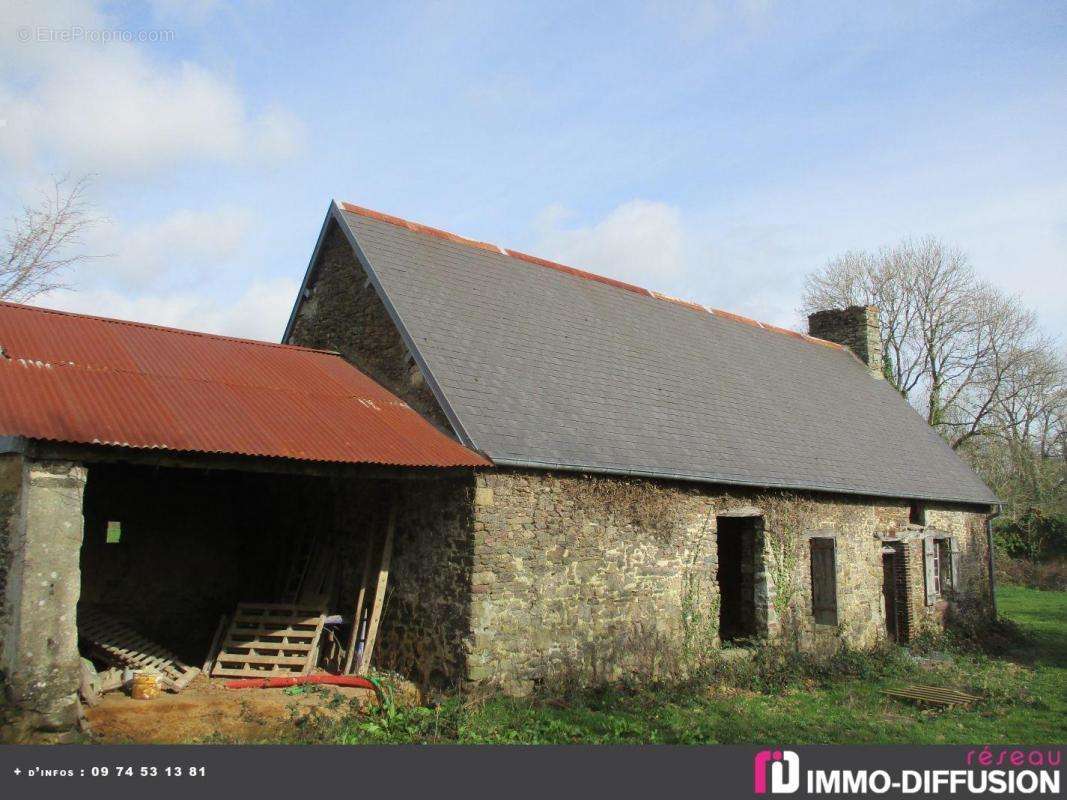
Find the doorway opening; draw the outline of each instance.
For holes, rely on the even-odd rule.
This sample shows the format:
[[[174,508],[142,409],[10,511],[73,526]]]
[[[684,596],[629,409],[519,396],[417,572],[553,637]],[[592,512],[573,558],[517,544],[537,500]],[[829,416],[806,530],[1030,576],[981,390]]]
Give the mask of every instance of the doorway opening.
[[[904,601],[905,579],[903,564],[903,553],[900,545],[892,544],[882,548],[883,580],[882,588],[884,615],[886,626],[886,634],[890,641],[901,642],[905,641],[906,621],[906,605]]]
[[[756,596],[757,564],[762,517],[754,516],[718,516],[716,538],[718,556],[717,577],[720,595],[720,637],[724,642],[757,637],[759,630]]]

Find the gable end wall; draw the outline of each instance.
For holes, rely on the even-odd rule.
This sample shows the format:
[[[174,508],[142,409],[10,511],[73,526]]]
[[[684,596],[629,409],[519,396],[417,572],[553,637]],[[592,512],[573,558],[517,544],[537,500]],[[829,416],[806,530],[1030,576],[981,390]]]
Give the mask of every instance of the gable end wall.
[[[405,401],[444,432],[452,434],[452,429],[418,367],[409,360],[406,347],[383,304],[355,256],[349,243],[336,223],[331,220],[318,259],[312,267],[313,282],[308,285],[309,295],[300,302],[287,343],[339,352],[343,358]]]

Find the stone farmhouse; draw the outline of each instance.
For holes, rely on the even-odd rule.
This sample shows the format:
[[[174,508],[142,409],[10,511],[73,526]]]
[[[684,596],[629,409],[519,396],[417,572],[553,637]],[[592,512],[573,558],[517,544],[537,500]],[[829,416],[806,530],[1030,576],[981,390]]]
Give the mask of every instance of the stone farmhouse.
[[[283,341],[333,350],[399,396],[443,431],[493,460],[455,493],[436,497],[438,530],[397,590],[408,642],[394,644],[395,668],[412,671],[400,654],[419,653],[433,663],[421,670],[447,682],[492,681],[519,693],[565,669],[592,677],[665,660],[694,644],[788,635],[802,648],[842,640],[861,647],[888,636],[902,641],[941,621],[954,603],[991,601],[991,540],[987,519],[998,499],[884,379],[876,308],[831,309],[811,316],[808,336],[348,204],[333,202],[327,214]]]
[[[336,640],[362,643],[359,658],[428,686],[453,689],[486,684],[519,694],[568,674],[586,680],[672,669],[697,652],[777,636],[802,649],[909,639],[962,604],[987,605],[992,594],[989,514],[998,501],[967,466],[882,378],[876,308],[849,308],[815,313],[806,336],[344,203],[331,203],[281,345],[0,303],[0,683],[25,732],[63,732],[77,724],[80,659],[93,641],[85,621],[105,612],[189,664],[200,665],[238,603],[290,601],[294,566],[315,563],[315,605],[334,620]],[[375,594],[377,642],[360,640],[362,599],[372,563],[385,564]]]

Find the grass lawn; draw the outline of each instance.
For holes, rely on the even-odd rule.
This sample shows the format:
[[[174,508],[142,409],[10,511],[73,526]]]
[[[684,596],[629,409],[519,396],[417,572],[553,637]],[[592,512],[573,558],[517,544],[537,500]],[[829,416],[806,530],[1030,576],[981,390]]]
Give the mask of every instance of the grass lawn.
[[[497,697],[472,706],[453,699],[434,709],[399,710],[386,707],[371,716],[353,716],[318,735],[332,742],[587,743],[1060,743],[1067,742],[1067,593],[1005,587],[999,593],[1001,614],[1017,622],[1031,637],[1031,644],[1015,647],[1000,658],[955,653],[951,658],[920,663],[908,656],[860,657],[846,665],[842,677],[830,674],[799,679],[783,671],[784,686],[763,675],[758,690],[734,688],[727,683],[680,688],[607,689],[558,700],[515,700]],[[969,710],[928,710],[883,696],[879,689],[911,682],[933,684],[970,691],[986,699]]]

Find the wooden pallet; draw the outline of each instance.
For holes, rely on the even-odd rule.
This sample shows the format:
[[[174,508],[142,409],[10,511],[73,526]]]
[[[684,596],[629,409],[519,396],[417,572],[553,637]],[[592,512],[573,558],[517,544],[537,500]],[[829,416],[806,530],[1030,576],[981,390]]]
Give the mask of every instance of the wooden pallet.
[[[979,702],[982,698],[955,690],[923,685],[910,685],[903,688],[883,690],[883,694],[896,698],[924,704],[948,707],[960,705],[968,705]]]
[[[263,676],[272,674],[293,675],[307,675],[315,665],[326,614],[321,607],[289,604],[241,603],[237,608],[214,662],[211,675],[220,677]]]
[[[162,677],[164,687],[171,691],[180,692],[201,672],[198,668],[185,664],[174,654],[143,636],[121,621],[95,608],[85,607],[79,610],[78,625],[79,635],[91,643],[100,657],[121,666],[154,671]]]

